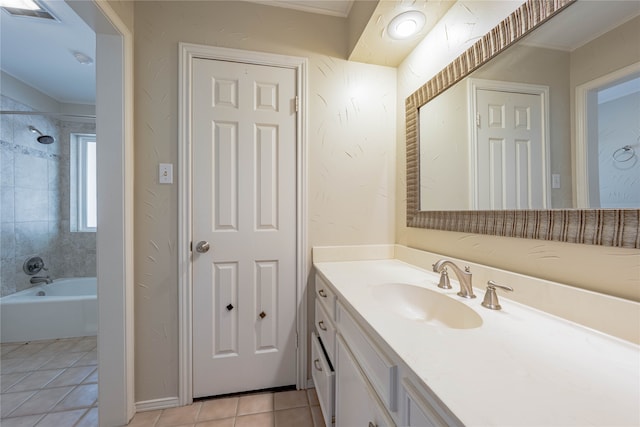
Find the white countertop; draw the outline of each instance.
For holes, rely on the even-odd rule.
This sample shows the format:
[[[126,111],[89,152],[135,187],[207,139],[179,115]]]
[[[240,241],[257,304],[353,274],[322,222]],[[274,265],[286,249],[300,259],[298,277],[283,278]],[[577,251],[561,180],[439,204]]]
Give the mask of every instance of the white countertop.
[[[453,289],[444,291],[436,287],[439,275],[396,260],[378,260],[374,261],[322,262],[315,264],[316,270],[334,286],[339,299],[355,310],[404,362],[465,425],[527,426],[640,426],[640,346],[600,333],[509,300],[504,293],[498,290],[502,310],[496,311],[482,307],[483,291],[474,287],[477,298],[469,300],[456,296],[459,287],[452,270],[450,276]],[[474,309],[482,317],[483,325],[474,329],[452,329],[430,325],[422,321],[410,320],[395,314],[372,296],[372,287],[384,283],[408,283],[449,295]]]

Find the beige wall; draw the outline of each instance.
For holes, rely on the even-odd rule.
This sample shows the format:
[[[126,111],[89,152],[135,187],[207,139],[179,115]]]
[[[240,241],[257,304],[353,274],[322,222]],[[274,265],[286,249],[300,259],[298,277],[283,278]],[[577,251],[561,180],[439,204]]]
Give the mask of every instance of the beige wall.
[[[178,216],[178,186],[157,184],[157,166],[159,162],[178,163],[178,43],[183,42],[309,57],[308,126],[308,234],[308,245],[390,243],[394,242],[396,69],[346,62],[346,20],[242,2],[208,1],[135,1],[135,194],[135,272],[136,402],[178,396],[178,261],[177,254]]]
[[[406,161],[404,115],[404,99],[442,68],[453,58],[463,51],[463,46],[450,46],[440,55],[432,54],[439,48],[425,39],[425,43],[421,44],[398,68],[397,168],[396,243],[405,245],[525,274],[634,300],[640,300],[640,251],[636,250],[521,239],[498,237],[410,228],[406,227]],[[637,39],[627,34],[617,39],[627,49],[637,49]],[[618,54],[607,52],[608,61]],[[492,18],[496,24],[501,19],[495,14]],[[484,24],[490,23],[490,19],[485,19]],[[575,65],[578,58],[572,60]],[[610,46],[605,49],[614,50]],[[432,38],[437,39],[435,33]]]
[[[133,33],[134,29],[134,6],[135,2],[130,0],[107,0],[108,4],[119,17],[128,29]]]

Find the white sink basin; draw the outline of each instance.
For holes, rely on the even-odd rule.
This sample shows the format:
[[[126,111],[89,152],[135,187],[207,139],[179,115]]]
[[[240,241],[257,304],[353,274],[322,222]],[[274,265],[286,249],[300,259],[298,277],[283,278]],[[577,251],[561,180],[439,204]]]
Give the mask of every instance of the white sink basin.
[[[463,303],[438,292],[405,283],[387,283],[371,287],[372,293],[375,300],[387,309],[405,318],[454,329],[470,329],[480,327],[483,319],[472,309]]]

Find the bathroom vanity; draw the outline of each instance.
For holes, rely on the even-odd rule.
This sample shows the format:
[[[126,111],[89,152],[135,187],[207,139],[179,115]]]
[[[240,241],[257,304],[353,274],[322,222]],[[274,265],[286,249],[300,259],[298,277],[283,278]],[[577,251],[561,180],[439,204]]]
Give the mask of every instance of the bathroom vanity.
[[[473,282],[477,299],[458,298],[458,282],[452,274],[452,289],[444,290],[437,287],[441,275],[396,259],[315,262],[315,328],[318,334],[312,334],[312,374],[327,426],[356,426],[556,425],[640,425],[640,347],[636,344],[583,326],[514,301],[498,290],[502,310],[490,310],[481,305],[486,282]],[[511,284],[517,294],[520,284]]]

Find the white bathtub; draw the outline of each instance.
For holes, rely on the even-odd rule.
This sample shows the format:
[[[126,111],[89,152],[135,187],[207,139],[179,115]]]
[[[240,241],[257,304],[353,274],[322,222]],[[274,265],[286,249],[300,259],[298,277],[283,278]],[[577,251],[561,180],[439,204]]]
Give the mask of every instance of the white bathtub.
[[[52,284],[42,284],[17,293],[0,298],[0,343],[88,336],[97,335],[97,283],[95,277],[83,278],[56,279]]]

